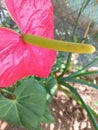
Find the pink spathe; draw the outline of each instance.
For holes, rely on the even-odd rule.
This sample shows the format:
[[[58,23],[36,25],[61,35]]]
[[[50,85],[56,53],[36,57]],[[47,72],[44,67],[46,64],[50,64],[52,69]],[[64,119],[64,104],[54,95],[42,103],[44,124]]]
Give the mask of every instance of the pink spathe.
[[[56,51],[51,50],[38,47],[26,43],[22,40],[21,35],[14,31],[10,29],[4,28],[0,28],[0,87],[7,87],[13,84],[19,80],[26,76],[32,75],[41,77],[42,78],[46,78],[49,74],[54,63],[56,58]],[[50,0],[18,0],[20,1],[12,0],[4,0],[8,10],[13,19],[16,23],[21,31],[22,34],[31,34],[54,39],[53,38],[54,33],[53,30],[54,26],[53,25],[53,12],[52,5]]]

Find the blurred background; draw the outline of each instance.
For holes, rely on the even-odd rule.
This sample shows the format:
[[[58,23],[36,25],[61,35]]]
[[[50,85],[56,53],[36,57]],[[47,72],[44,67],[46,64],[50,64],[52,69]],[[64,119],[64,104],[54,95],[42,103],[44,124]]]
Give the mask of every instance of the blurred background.
[[[55,31],[55,38],[58,39],[66,40],[70,41],[85,42],[83,43],[93,44],[96,48],[96,50],[98,50],[98,0],[60,0],[62,1],[57,0],[53,0],[54,9]],[[73,56],[74,64],[83,65],[84,65],[91,61],[95,58],[98,57],[98,53],[97,51],[93,54],[89,55],[80,55],[77,57],[74,53]],[[97,67],[98,65],[94,65]]]

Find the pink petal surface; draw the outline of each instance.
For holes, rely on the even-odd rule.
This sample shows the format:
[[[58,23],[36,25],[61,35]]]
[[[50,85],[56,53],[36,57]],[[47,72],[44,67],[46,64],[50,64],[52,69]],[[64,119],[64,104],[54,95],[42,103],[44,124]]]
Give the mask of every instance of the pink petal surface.
[[[22,33],[26,34],[25,33],[38,35],[46,37],[53,38],[53,9],[52,7],[51,0],[4,0],[7,7],[12,17],[19,27],[22,32]]]
[[[10,85],[11,85],[22,78],[29,75],[34,75],[42,77],[42,78],[47,77],[51,70],[51,68],[54,62],[54,60],[56,56],[54,53],[54,51],[52,51],[45,49],[37,48],[29,44],[24,43],[21,38],[20,35],[13,31],[9,29],[1,28],[0,29],[0,87],[7,87]]]
[[[29,75],[33,75],[38,76],[44,78],[48,76],[55,61],[56,57],[56,52],[51,50],[41,48],[28,44],[24,43],[21,38],[20,35],[10,29],[0,28],[0,87],[7,87],[11,85],[22,78]],[[17,0],[19,1],[13,0],[4,0],[7,7],[11,15],[15,21],[17,23],[23,34],[28,33],[50,38],[53,38],[53,12],[51,2],[50,0]]]

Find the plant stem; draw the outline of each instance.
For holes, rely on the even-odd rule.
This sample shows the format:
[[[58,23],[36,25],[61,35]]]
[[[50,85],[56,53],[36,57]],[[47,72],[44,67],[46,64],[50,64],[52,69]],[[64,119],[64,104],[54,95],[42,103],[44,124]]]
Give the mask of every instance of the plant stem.
[[[81,16],[83,9],[84,11],[84,6],[85,0],[84,1],[79,12],[75,25],[73,31],[73,40],[74,38],[75,37],[78,25],[80,16]],[[68,56],[66,63],[66,65],[61,75],[59,75],[59,78],[64,76],[64,75],[69,68],[71,63],[72,53],[69,53]]]
[[[95,11],[96,11],[96,8],[97,2],[95,2],[94,7],[93,6],[91,17],[88,23],[86,30],[84,34],[84,38],[85,40],[87,36],[90,29],[91,24],[93,20]],[[84,43],[86,41],[84,40],[81,42]]]
[[[62,85],[67,88],[74,94],[75,94],[75,95],[77,98],[81,103],[81,104],[87,112],[90,120],[91,120],[92,123],[95,129],[96,130],[98,130],[98,125],[94,116],[91,109],[90,108],[83,100],[75,88],[70,85],[69,84],[62,81],[57,82],[61,85]]]
[[[79,12],[77,18],[73,31],[73,40],[76,35],[76,32],[77,30],[80,17],[85,8],[87,4],[88,0],[86,1],[84,0],[81,7]]]
[[[84,0],[81,7],[79,12],[78,15],[75,25],[73,31],[73,41],[76,35],[76,33],[78,26],[79,20],[82,13],[87,4],[90,0],[87,0],[85,3],[85,0]],[[69,68],[71,64],[72,53],[69,53],[68,56],[66,63],[66,65],[61,75],[59,75],[59,78],[64,76],[64,75],[67,71]]]
[[[59,76],[58,77],[58,78],[63,77],[66,72],[70,66],[71,61],[72,53],[69,53],[68,56],[66,64],[66,66],[63,71],[61,75]]]
[[[5,89],[1,89],[0,91],[7,94],[13,95],[14,94],[9,91]]]

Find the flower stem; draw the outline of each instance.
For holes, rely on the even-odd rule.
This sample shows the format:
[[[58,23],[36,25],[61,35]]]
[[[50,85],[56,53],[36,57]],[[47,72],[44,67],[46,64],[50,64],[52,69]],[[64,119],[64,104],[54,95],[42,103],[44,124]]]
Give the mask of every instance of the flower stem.
[[[75,25],[73,29],[73,40],[74,40],[76,36],[76,32],[77,30],[80,17],[84,9],[89,2],[91,0],[84,1],[86,0],[84,0],[81,7],[79,12],[77,18]],[[70,66],[71,63],[72,53],[69,53],[68,56],[66,63],[66,65],[62,73],[59,77],[62,77],[66,72]]]
[[[66,65],[61,75],[58,76],[58,78],[63,77],[63,76],[66,72],[70,66],[71,59],[72,53],[69,53],[68,56],[67,60]]]

